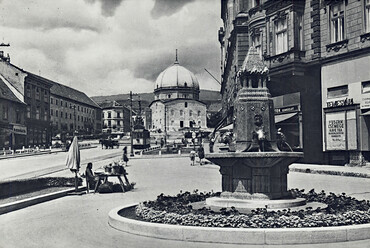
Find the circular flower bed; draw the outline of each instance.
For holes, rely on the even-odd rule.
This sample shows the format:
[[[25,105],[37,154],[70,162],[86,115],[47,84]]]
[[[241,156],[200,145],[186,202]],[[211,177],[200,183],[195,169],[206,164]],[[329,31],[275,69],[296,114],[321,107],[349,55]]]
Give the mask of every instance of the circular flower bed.
[[[307,193],[302,190],[294,189],[291,193],[297,197],[306,198],[307,202],[319,202],[327,204],[328,207],[324,209],[313,209],[308,206],[305,210],[293,211],[289,209],[274,211],[269,211],[266,209],[257,209],[247,214],[242,214],[236,208],[226,209],[222,209],[217,213],[208,208],[195,209],[189,204],[191,203],[204,201],[208,197],[220,196],[220,193],[201,193],[196,190],[192,193],[188,192],[181,192],[175,196],[166,196],[163,194],[159,195],[155,201],[147,201],[139,204],[136,208],[136,216],[145,221],[157,223],[192,226],[213,227],[257,228],[289,228],[339,226],[370,223],[370,202],[364,200],[360,201],[343,193],[339,195],[332,193],[327,194],[323,191],[316,193],[313,189]]]

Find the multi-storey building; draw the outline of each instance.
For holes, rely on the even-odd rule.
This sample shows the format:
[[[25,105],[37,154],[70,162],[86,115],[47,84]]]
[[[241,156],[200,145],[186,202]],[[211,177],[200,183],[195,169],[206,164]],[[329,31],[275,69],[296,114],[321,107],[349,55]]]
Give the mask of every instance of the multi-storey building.
[[[0,75],[0,149],[17,149],[21,148],[26,145],[26,141],[27,129],[25,125],[25,119],[26,105],[13,86],[7,82],[5,78]]]
[[[370,150],[369,130],[370,90],[370,22],[370,0],[364,0],[267,0],[263,1],[251,0],[221,0],[221,16],[225,24],[219,31],[222,59],[222,79],[223,113],[232,116],[233,100],[241,86],[237,74],[247,53],[249,46],[253,46],[259,51],[270,71],[268,86],[274,99],[277,126],[281,127],[292,145],[297,149],[304,149],[304,162],[343,164],[350,162],[354,163],[369,160]]]
[[[219,39],[222,51],[222,85],[221,89],[224,115],[228,114],[232,117],[233,109],[233,103],[238,91],[241,87],[241,83],[237,75],[241,67],[250,46],[254,46],[271,71],[267,85],[273,97],[280,96],[275,100],[276,110],[276,123],[286,135],[290,143],[295,149],[304,151],[304,162],[323,163],[321,117],[320,64],[318,62],[320,58],[320,35],[319,28],[320,22],[318,22],[320,6],[318,1],[302,1],[270,0],[266,1],[248,0],[222,0],[221,16],[225,25],[219,30]]]
[[[332,163],[350,163],[363,165],[370,160],[370,0],[343,0],[341,1],[323,1],[320,10],[320,34],[321,44],[320,48],[322,68],[321,72],[322,107],[323,114],[322,119],[323,149]]]
[[[130,132],[130,110],[124,106],[115,101],[112,101],[108,102],[103,102],[98,105],[100,105],[102,109],[103,125],[103,129],[102,129],[104,133],[109,133],[113,135],[120,135],[120,136],[127,132]]]
[[[102,129],[101,112],[101,107],[90,98],[86,94],[82,92],[67,86],[48,80],[52,86],[50,90],[51,95],[50,98],[50,113],[53,135],[62,134],[66,134],[73,135],[74,131],[76,131],[80,134],[96,134],[101,133]]]
[[[14,144],[17,149],[20,145],[20,144],[28,146],[48,146],[51,144],[50,123],[49,113],[50,109],[49,101],[50,97],[50,89],[51,85],[46,80],[31,73],[23,70],[10,63],[9,57],[4,57],[3,52],[0,52],[0,72],[2,80],[8,84],[8,86],[20,101],[26,104],[24,111],[25,112],[19,115],[25,115],[24,125],[27,127],[25,129],[23,125],[19,126],[16,124],[18,135],[26,135],[26,139],[24,143],[23,138],[25,137],[19,137],[20,143],[17,140],[17,136],[15,136]],[[20,112],[24,108],[19,108]]]

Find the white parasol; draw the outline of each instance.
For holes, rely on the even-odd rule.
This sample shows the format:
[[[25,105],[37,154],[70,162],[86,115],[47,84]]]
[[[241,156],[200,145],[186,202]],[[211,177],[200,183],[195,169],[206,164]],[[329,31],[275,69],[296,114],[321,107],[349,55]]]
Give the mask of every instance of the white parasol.
[[[66,161],[66,167],[70,169],[71,171],[75,173],[75,191],[77,192],[78,189],[77,174],[80,168],[80,152],[79,150],[77,136],[74,136],[73,140],[69,148]]]

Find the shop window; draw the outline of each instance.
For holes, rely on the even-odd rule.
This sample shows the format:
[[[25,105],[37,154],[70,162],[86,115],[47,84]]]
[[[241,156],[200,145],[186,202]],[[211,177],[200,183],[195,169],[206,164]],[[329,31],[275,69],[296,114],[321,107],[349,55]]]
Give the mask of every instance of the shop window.
[[[340,41],[344,40],[345,35],[344,6],[344,1],[342,1],[338,4],[332,5],[330,7],[330,27],[331,43],[339,42]]]
[[[288,47],[287,30],[287,19],[285,18],[281,18],[275,21],[275,52],[276,54],[280,54],[288,51]]]
[[[366,33],[370,33],[370,0],[365,0],[365,17],[364,15],[365,19],[365,31]]]
[[[362,82],[362,92],[363,94],[368,93],[370,93],[370,81],[365,81],[367,82]]]
[[[327,98],[334,98],[348,96],[348,85],[343,86],[328,88],[327,90]]]

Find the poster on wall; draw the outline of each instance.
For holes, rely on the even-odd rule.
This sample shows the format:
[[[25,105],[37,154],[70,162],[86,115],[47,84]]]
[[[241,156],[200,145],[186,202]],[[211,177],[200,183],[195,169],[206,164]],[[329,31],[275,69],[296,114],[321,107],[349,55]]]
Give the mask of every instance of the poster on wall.
[[[345,112],[341,112],[339,113],[327,113],[326,116],[325,130],[326,138],[326,149],[329,150],[345,150],[346,148],[346,135]]]

